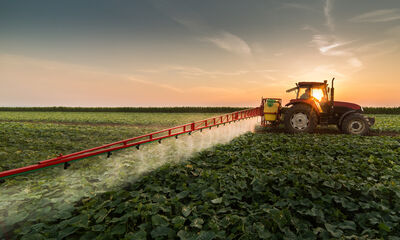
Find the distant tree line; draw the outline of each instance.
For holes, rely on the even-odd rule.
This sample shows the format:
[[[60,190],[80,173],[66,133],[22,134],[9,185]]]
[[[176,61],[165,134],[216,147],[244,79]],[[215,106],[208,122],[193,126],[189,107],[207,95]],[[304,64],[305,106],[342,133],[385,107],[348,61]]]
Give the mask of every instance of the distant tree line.
[[[242,110],[247,108],[245,107],[0,107],[0,111],[17,111],[58,112],[132,112],[155,113],[227,113]],[[364,107],[364,112],[367,114],[400,114],[400,107]]]
[[[400,107],[364,107],[363,109],[366,114],[400,114]]]
[[[227,113],[242,110],[248,108],[242,107],[0,107],[0,111],[21,111],[44,112],[132,112],[155,113]]]

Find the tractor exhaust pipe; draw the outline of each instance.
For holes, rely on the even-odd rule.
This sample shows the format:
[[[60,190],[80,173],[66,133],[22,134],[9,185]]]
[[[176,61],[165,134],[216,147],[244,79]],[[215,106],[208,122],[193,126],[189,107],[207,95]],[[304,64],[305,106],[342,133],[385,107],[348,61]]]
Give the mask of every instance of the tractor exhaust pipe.
[[[334,111],[334,82],[335,78],[333,78],[331,82],[331,90],[330,94],[331,92],[330,105],[330,112],[333,113]]]
[[[334,99],[334,82],[335,78],[333,78],[331,84],[331,104],[333,107]]]

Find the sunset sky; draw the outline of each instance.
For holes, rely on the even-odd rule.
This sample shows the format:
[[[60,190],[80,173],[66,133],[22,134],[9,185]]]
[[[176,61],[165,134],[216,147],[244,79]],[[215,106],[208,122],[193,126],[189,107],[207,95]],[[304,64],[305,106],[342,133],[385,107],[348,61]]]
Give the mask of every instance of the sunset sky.
[[[95,0],[36,1],[0,0],[0,106],[258,106],[261,97],[282,97],[286,103],[294,94],[284,92],[299,81],[320,81],[336,77],[336,99],[354,102],[364,106],[400,106],[400,0],[312,0],[292,1],[272,0],[237,1],[211,0],[151,1]]]

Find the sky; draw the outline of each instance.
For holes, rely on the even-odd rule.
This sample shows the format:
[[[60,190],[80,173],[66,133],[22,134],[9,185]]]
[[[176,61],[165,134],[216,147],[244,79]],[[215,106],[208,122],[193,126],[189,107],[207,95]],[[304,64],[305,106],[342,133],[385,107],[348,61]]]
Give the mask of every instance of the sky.
[[[259,106],[261,97],[281,97],[285,103],[295,95],[284,90],[294,87],[296,82],[329,80],[335,77],[335,99],[357,103],[363,106],[400,106],[400,0],[233,0],[229,1],[219,0],[151,0],[147,1],[115,0],[34,0],[0,0],[0,106],[210,106]]]

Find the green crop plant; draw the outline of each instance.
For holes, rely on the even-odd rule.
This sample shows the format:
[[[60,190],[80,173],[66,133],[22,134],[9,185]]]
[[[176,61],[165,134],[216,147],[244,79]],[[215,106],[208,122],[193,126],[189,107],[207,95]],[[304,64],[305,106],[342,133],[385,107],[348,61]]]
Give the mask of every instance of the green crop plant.
[[[168,164],[145,175],[121,189],[115,189],[93,197],[83,198],[77,203],[70,206],[69,213],[50,220],[39,218],[28,225],[22,226],[14,232],[16,238],[27,236],[43,239],[53,238],[64,239],[108,239],[112,238],[131,239],[271,239],[289,238],[316,239],[361,238],[365,239],[382,238],[396,239],[400,234],[400,137],[365,137],[342,135],[315,135],[257,134],[249,133],[235,139],[230,144],[220,145],[200,153],[182,163]]]

